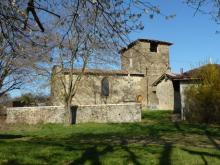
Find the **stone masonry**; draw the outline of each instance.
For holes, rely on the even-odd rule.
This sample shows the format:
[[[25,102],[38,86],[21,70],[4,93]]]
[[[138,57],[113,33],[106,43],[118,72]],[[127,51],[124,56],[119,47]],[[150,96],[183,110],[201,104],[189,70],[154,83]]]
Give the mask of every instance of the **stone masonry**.
[[[111,123],[137,122],[141,121],[141,105],[133,103],[134,104],[104,104],[100,105],[74,106],[72,108],[72,123],[75,124],[91,122],[106,123],[108,122]],[[6,122],[12,124],[17,124],[21,123],[30,124],[61,123],[65,123],[64,118],[65,110],[63,106],[44,106],[40,107],[16,107],[7,109],[7,115]]]
[[[64,116],[65,110],[64,112],[64,107],[60,106],[42,106],[40,107],[19,107],[7,108],[7,115],[6,122],[9,123],[23,123],[27,124],[50,123],[64,123]]]
[[[73,99],[72,102],[73,105],[87,105],[110,104],[121,104],[126,103],[137,102],[137,98],[141,98],[138,102],[142,103],[145,107],[157,109],[160,101],[157,92],[156,87],[152,85],[154,81],[169,69],[169,46],[173,44],[170,43],[156,40],[138,39],[130,44],[125,48],[120,51],[121,57],[121,70],[107,70],[87,69],[82,77],[81,82],[76,94]],[[62,85],[60,82],[60,76],[65,76],[66,83],[68,83],[69,73],[68,69],[62,69],[58,66],[55,66],[53,70],[53,76],[51,92],[51,97],[53,101],[54,105],[63,105]],[[102,83],[101,83],[104,78],[108,79],[109,85],[109,95],[106,97],[102,95]],[[80,75],[80,70],[74,69],[74,73],[73,79],[75,79]]]
[[[76,116],[75,120],[72,122],[77,123],[85,123],[89,122],[104,123],[116,123],[135,122],[140,122],[141,120],[141,106],[140,104],[132,103],[128,104],[108,104],[96,105],[90,106],[92,105],[84,106],[80,106],[73,108],[73,116]]]
[[[142,87],[145,92],[143,96],[144,100],[144,105],[148,106],[149,107],[156,108],[159,103],[158,96],[157,98],[156,92],[156,88],[152,85],[157,78],[159,77],[168,70],[170,66],[169,61],[169,47],[171,43],[159,41],[141,39],[136,41],[136,43],[132,43],[125,49],[121,51],[122,67],[123,70],[129,70],[129,72],[134,72],[134,71],[138,72],[143,73],[146,75],[144,78],[146,85]],[[151,44],[156,44],[155,52],[151,52]]]

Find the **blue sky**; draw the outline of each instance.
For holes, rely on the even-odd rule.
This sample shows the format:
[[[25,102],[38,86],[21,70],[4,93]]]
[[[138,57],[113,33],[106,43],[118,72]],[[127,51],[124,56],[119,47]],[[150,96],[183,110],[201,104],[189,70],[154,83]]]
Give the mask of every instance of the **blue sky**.
[[[142,19],[145,26],[144,30],[140,32],[135,32],[130,35],[131,40],[134,40],[138,38],[145,38],[162,40],[172,42],[173,44],[170,49],[170,57],[171,69],[175,72],[179,72],[181,67],[185,71],[193,68],[198,66],[206,61],[211,58],[213,62],[220,63],[220,34],[216,34],[216,30],[220,30],[220,26],[215,23],[210,17],[210,16],[199,13],[197,13],[195,17],[194,14],[195,10],[187,6],[180,1],[176,0],[169,1],[167,0],[159,0],[155,1],[152,1],[160,5],[161,11],[166,14],[176,14],[176,17],[170,20],[165,20],[163,17],[159,16],[154,17],[154,19],[144,18]]]

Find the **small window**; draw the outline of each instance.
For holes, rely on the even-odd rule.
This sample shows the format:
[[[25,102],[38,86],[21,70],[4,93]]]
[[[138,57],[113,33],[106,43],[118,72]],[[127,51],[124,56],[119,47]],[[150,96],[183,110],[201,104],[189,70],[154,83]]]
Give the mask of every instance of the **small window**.
[[[129,64],[131,65],[129,65],[131,69],[133,66],[133,62],[131,57],[129,62],[131,62]]]
[[[158,47],[158,43],[150,43],[150,52],[157,52]]]
[[[102,79],[101,84],[101,95],[103,96],[107,96],[105,97],[109,96],[109,82],[107,78],[106,77]]]

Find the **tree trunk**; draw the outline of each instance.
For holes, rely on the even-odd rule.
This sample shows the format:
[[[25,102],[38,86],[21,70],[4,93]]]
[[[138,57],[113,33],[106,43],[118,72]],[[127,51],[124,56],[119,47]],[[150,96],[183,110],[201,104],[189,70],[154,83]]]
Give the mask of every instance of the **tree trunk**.
[[[64,123],[67,125],[71,125],[73,123],[72,120],[72,116],[71,103],[72,102],[68,101],[65,106],[65,117],[64,121],[65,119]]]

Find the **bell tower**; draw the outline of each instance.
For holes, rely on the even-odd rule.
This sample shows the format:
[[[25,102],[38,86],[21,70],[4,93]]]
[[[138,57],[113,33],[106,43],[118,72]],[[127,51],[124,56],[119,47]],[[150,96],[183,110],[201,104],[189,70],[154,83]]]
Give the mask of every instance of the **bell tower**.
[[[158,100],[156,95],[156,91],[152,85],[155,80],[170,68],[169,55],[169,47],[173,44],[168,42],[156,40],[143,39],[139,39],[131,43],[125,48],[121,49],[120,53],[121,55],[121,66],[122,70],[126,70],[131,73],[144,73],[145,75],[145,80],[147,84],[146,94],[147,102],[148,106],[153,107],[157,105],[158,104]]]

